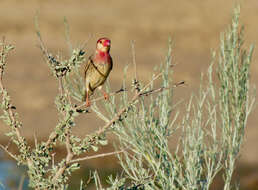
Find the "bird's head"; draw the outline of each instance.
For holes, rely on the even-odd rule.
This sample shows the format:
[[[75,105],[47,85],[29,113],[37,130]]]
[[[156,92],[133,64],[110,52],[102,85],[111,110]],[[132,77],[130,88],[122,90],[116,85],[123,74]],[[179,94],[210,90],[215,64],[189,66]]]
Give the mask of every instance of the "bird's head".
[[[108,53],[110,49],[111,43],[110,39],[106,38],[100,38],[97,42],[97,47],[96,47],[98,51],[103,52]]]

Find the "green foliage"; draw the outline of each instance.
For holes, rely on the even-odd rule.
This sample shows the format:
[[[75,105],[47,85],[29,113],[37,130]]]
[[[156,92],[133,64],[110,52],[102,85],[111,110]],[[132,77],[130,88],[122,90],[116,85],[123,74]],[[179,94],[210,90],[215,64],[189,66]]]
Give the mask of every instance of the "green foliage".
[[[222,142],[225,160],[224,162],[225,176],[225,185],[224,190],[229,189],[236,159],[237,159],[244,136],[247,122],[247,118],[251,110],[255,100],[250,95],[249,83],[250,73],[250,65],[254,47],[252,45],[248,51],[243,47],[244,39],[243,35],[244,30],[243,26],[239,32],[239,22],[240,8],[236,8],[234,14],[231,27],[222,35],[219,58],[219,63],[218,76],[220,84],[219,93],[219,110],[221,114],[220,124],[222,132]]]
[[[121,176],[109,176],[108,181],[111,185],[106,189],[134,190],[141,189],[152,190],[160,189],[164,190],[179,189],[195,190],[200,189],[208,189],[220,171],[224,174],[224,190],[232,189],[232,176],[244,136],[247,120],[255,100],[250,96],[249,77],[253,46],[248,52],[243,46],[243,28],[239,29],[239,8],[236,8],[234,14],[231,27],[222,35],[220,50],[217,58],[213,52],[212,61],[206,75],[202,75],[202,81],[198,95],[192,95],[188,103],[182,122],[177,122],[179,113],[172,98],[176,86],[172,80],[172,42],[169,41],[168,52],[164,63],[159,68],[160,73],[154,75],[147,84],[138,81],[136,72],[131,85],[126,84],[126,78],[127,68],[125,68],[123,85],[121,89],[116,92],[112,93],[108,84],[106,89],[111,95],[108,103],[101,98],[96,98],[92,106],[86,109],[81,97],[84,97],[84,78],[80,72],[86,59],[84,50],[79,48],[73,50],[70,41],[68,44],[71,51],[70,57],[62,59],[49,53],[42,40],[37,21],[36,27],[40,45],[43,55],[59,85],[59,92],[56,97],[55,102],[58,113],[58,122],[46,141],[39,142],[35,138],[35,147],[29,146],[26,140],[20,133],[22,126],[8,93],[4,87],[2,78],[7,61],[7,55],[14,47],[4,43],[0,44],[2,48],[0,63],[0,90],[2,96],[1,107],[3,111],[1,118],[10,128],[10,132],[6,134],[19,149],[19,154],[13,155],[6,147],[0,146],[20,164],[26,165],[28,169],[28,176],[30,180],[30,187],[37,189],[68,189],[69,179],[73,172],[80,168],[79,161],[90,159],[90,157],[79,157],[84,153],[91,150],[98,152],[100,146],[104,146],[108,144],[106,136],[108,132],[116,135],[119,143],[116,143],[118,158],[123,171]],[[96,113],[97,117],[106,123],[100,129],[81,138],[72,134],[72,128],[76,127],[75,118],[82,114],[87,117],[89,110]],[[54,160],[55,146],[63,146],[66,150],[66,155],[59,163]],[[104,189],[97,172],[93,172],[93,178],[96,184],[96,189]],[[171,153],[169,145],[169,139],[179,140],[176,147]],[[69,42],[69,27],[65,18],[66,38]],[[80,189],[87,189],[82,181]],[[214,77],[218,77],[218,85],[214,81]],[[136,71],[136,64],[134,59],[135,73]]]
[[[139,106],[132,106],[126,116],[116,123],[115,132],[118,136],[121,148],[125,150],[123,155],[118,155],[120,162],[124,172],[124,176],[115,178],[109,177],[109,181],[111,185],[109,189],[176,189],[209,189],[215,178],[220,170],[224,175],[224,189],[232,189],[231,182],[236,160],[239,156],[239,151],[244,137],[247,119],[250,112],[255,101],[254,97],[250,97],[249,80],[250,66],[253,49],[253,46],[248,52],[243,46],[243,28],[239,29],[239,8],[236,8],[234,14],[231,26],[226,33],[222,35],[220,52],[217,59],[215,55],[215,51],[212,55],[212,62],[207,71],[207,75],[202,75],[202,83],[198,94],[191,96],[184,116],[181,124],[177,125],[174,121],[177,119],[178,113],[171,102],[174,89],[163,91],[156,96],[152,94],[148,97],[150,101],[144,97],[139,98]],[[163,88],[171,87],[171,75],[168,71],[171,64],[171,46],[169,46],[166,62],[162,69],[164,71],[161,84]],[[176,139],[181,128],[182,134],[176,148],[172,154],[168,146],[169,139]],[[125,92],[120,102],[128,104],[128,97]],[[213,80],[217,75],[220,82],[216,85]],[[103,189],[98,185],[97,185],[97,189]],[[100,183],[97,179],[96,184]],[[216,66],[217,72],[214,71]]]

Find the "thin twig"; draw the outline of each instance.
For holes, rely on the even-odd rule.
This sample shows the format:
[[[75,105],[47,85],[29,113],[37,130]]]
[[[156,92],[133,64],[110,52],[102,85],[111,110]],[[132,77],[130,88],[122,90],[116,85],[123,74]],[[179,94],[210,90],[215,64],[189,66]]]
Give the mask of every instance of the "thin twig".
[[[23,174],[20,180],[18,190],[22,190],[23,188],[24,181],[25,179],[25,175]]]
[[[50,144],[55,141],[58,137],[58,134],[54,131],[50,134],[45,146],[47,147],[45,148],[49,148]]]
[[[9,139],[9,140],[6,146],[5,145],[6,149],[8,149],[12,141],[12,139]]]
[[[57,153],[53,153],[51,154],[52,160],[52,168],[56,167],[55,166],[55,154]]]
[[[49,138],[46,143],[46,148],[48,148],[52,142],[56,141],[55,140],[58,136],[58,135],[54,130],[49,136]],[[59,90],[62,97],[64,94],[63,78],[64,77],[58,77],[59,85]]]
[[[96,170],[94,175],[95,177],[95,182],[98,190],[99,189],[103,189],[102,186],[99,176]]]
[[[23,137],[22,136],[20,131],[19,128],[16,123],[17,123],[16,118],[15,120],[15,115],[12,109],[13,106],[12,106],[10,102],[9,105],[5,108],[8,113],[9,117],[11,121],[11,125],[13,124],[14,126],[12,127],[14,127],[17,138],[20,144],[24,145],[26,148],[26,149],[28,148],[26,144],[26,139]],[[3,92],[6,91],[3,84],[3,80],[4,68],[2,65],[0,68],[0,89],[2,93],[2,99],[4,100]],[[1,55],[2,57],[2,61],[4,61],[3,58],[3,57],[5,54],[5,43],[4,39],[3,39]],[[28,167],[30,167],[32,163],[32,162],[28,157],[27,159]],[[2,62],[3,65],[5,63],[3,62]],[[8,97],[8,92],[6,92],[7,94]]]
[[[66,146],[67,152],[66,163],[69,163],[73,156],[74,155],[72,151],[70,139],[70,131],[67,127],[66,138]]]
[[[89,34],[88,38],[83,44],[81,49],[85,49],[89,41],[92,37],[92,36],[93,35]]]
[[[36,28],[37,32],[37,34],[39,41],[39,46],[42,51],[43,55],[44,55],[47,62],[50,60],[48,60],[49,58],[49,54],[47,48],[45,46],[41,36],[40,32],[38,28]]]
[[[118,120],[119,120],[121,115],[127,111],[128,107],[130,107],[138,98],[139,96],[140,98],[141,93],[143,93],[145,89],[147,89],[153,82],[154,81],[160,77],[163,73],[164,72],[162,72],[157,75],[146,85],[145,86],[141,91],[136,94],[135,95],[131,100],[128,105],[121,109],[116,116],[112,119],[104,126],[97,131],[96,134],[102,134],[104,132],[112,125]]]
[[[132,41],[131,44],[132,52],[132,56],[134,68],[134,72],[135,76],[134,77],[136,81],[138,81],[137,70],[136,58],[135,49],[135,45],[134,47],[135,41]]]
[[[76,159],[70,161],[70,163],[73,163],[87,160],[92,159],[104,157],[113,155],[122,153],[123,152],[125,151],[123,150],[119,150],[121,151],[116,151],[112,152],[99,154],[91,156],[88,156]]]
[[[17,156],[16,156],[9,151],[7,147],[6,147],[1,144],[0,143],[0,148],[1,148],[10,156],[14,159],[18,161]]]
[[[92,172],[90,169],[89,178],[86,183],[86,185],[89,185],[92,179],[93,179]]]
[[[155,89],[151,89],[153,90],[146,91],[140,94],[140,96],[147,96],[154,93],[160,92],[164,90],[170,90],[172,88],[176,88],[177,87],[185,84],[185,81],[181,81],[177,83],[176,83],[171,87],[162,87]]]
[[[54,183],[65,171],[65,170],[69,165],[70,164],[72,159],[74,155],[74,153],[72,151],[70,139],[70,130],[67,126],[66,131],[66,149],[67,151],[66,160],[63,166],[59,168],[54,177],[53,178]]]
[[[126,91],[128,90],[122,88],[118,90],[109,94],[109,96],[113,96],[125,91]],[[101,96],[97,98],[91,100],[92,103],[95,102],[105,99],[105,97],[103,96]],[[85,102],[81,104],[77,106],[76,105],[76,109],[78,109],[84,107],[86,104],[86,102]]]
[[[64,22],[65,30],[65,36],[67,44],[69,48],[71,55],[72,53],[72,49],[73,49],[70,37],[70,28],[67,20],[65,16],[64,18]]]
[[[37,141],[38,143],[37,138],[35,132],[34,133],[34,140],[35,148],[37,148],[37,143],[38,145]]]
[[[59,90],[62,97],[64,94],[63,80],[63,77],[58,77],[59,85]]]

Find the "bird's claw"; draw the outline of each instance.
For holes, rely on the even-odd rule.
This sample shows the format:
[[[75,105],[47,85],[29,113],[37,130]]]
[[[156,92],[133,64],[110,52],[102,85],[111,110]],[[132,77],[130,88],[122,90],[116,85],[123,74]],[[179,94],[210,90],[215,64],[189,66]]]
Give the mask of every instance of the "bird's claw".
[[[107,93],[103,93],[104,98],[105,100],[109,100],[109,95]]]
[[[90,107],[91,106],[90,102],[86,102],[86,107]]]

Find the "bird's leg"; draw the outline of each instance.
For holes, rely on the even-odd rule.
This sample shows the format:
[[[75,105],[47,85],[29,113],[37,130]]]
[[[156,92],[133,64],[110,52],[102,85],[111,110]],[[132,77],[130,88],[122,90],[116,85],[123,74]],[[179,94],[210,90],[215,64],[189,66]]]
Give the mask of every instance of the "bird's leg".
[[[86,99],[86,107],[90,107],[90,105],[91,105],[88,91],[86,89],[85,93]]]
[[[103,95],[105,100],[109,100],[109,94],[104,91],[102,91]]]
[[[109,94],[105,92],[102,88],[102,86],[98,87],[98,88],[102,93],[104,97],[105,100],[109,100]]]

